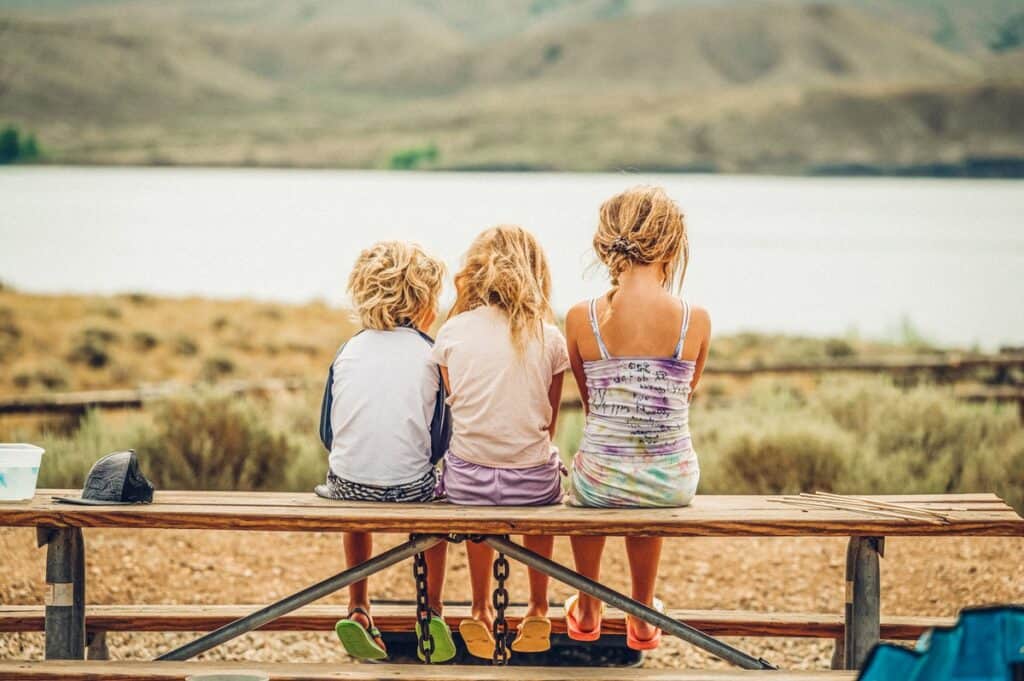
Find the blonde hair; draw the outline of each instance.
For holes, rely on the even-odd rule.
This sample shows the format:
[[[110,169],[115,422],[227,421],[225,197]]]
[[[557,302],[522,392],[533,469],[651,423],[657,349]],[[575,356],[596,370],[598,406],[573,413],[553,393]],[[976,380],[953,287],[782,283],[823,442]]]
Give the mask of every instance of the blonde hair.
[[[348,280],[348,290],[363,328],[385,330],[417,322],[430,312],[436,310],[446,268],[442,261],[427,254],[419,245],[397,241],[382,241],[361,252],[356,261]]]
[[[689,260],[688,238],[683,216],[678,206],[661,187],[639,186],[627,190],[605,201],[600,208],[598,227],[593,240],[593,247],[599,259],[608,269],[612,284],[618,285],[619,276],[636,264],[665,263],[665,288],[678,290],[681,286]]]
[[[465,256],[463,266],[454,278],[457,297],[449,317],[484,306],[493,305],[506,313],[512,342],[518,353],[525,348],[528,337],[532,334],[542,337],[542,322],[554,317],[550,306],[551,278],[546,256],[535,237],[520,226],[502,225],[485,230],[471,244]]]

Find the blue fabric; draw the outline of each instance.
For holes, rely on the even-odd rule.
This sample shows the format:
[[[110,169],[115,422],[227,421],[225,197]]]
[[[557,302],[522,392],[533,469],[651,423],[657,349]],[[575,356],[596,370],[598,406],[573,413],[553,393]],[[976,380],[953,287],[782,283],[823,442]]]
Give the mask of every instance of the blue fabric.
[[[430,427],[431,447],[431,463],[435,464],[442,459],[447,451],[451,436],[451,425],[450,410],[446,402],[447,394],[441,374],[438,367],[438,377],[439,385],[435,400],[434,411]],[[326,449],[330,451],[332,447],[334,436],[331,420],[331,412],[333,405],[334,361],[332,361],[328,373],[322,398],[319,431],[321,441]],[[430,345],[434,345],[434,339],[418,329],[414,329]],[[335,360],[345,348],[344,343],[335,355]]]
[[[914,650],[888,644],[881,644],[870,654],[859,681],[886,681],[894,679],[901,681],[1018,681],[1024,678],[1024,606],[1003,606],[964,610],[955,626],[930,630],[920,638]]]

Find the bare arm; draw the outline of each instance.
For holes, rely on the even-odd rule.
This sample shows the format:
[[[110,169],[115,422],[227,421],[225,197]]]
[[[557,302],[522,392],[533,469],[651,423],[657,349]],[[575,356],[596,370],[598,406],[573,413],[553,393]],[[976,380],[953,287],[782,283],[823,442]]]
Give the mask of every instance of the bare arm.
[[[697,323],[701,343],[698,355],[695,361],[695,369],[691,385],[691,390],[690,399],[692,400],[696,391],[704,370],[708,355],[711,337],[711,321],[708,312],[702,308],[699,308],[694,311],[694,317],[693,322]]]
[[[581,327],[581,323],[586,324],[586,310],[584,305],[580,304],[571,308],[566,318],[566,334],[567,346],[571,369],[576,382],[585,416],[589,413],[589,402],[583,363],[578,344]]]
[[[552,377],[552,381],[549,390],[548,396],[552,412],[552,417],[548,429],[549,435],[553,441],[557,428],[557,422],[562,394],[562,390],[564,379],[564,372],[560,372]]]
[[[451,390],[448,369],[446,366],[439,366],[446,391],[450,396]]]

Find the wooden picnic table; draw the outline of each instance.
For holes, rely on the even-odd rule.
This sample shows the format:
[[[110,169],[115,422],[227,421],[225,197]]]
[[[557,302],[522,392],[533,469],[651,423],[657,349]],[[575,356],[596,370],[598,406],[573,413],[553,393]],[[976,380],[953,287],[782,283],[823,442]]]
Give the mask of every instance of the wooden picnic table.
[[[858,509],[804,508],[779,503],[780,497],[752,495],[699,495],[690,507],[665,509],[593,509],[565,507],[461,507],[445,503],[399,504],[340,502],[321,499],[312,494],[166,491],[157,493],[151,505],[77,506],[53,502],[52,497],[78,494],[70,490],[39,490],[34,499],[24,502],[0,502],[0,526],[36,527],[40,545],[48,545],[46,626],[48,659],[81,659],[85,640],[85,548],[82,528],[163,528],[234,531],[387,532],[411,534],[410,541],[212,632],[194,642],[161,657],[170,660],[185,660],[243,632],[257,629],[320,598],[446,539],[477,537],[516,560],[545,571],[552,576],[744,667],[765,668],[764,662],[583,577],[565,567],[541,558],[507,539],[509,534],[761,537],[850,536],[847,554],[847,604],[844,616],[846,667],[857,668],[880,635],[880,596],[879,559],[887,536],[1024,536],[1024,520],[994,494],[912,495],[860,497],[943,514],[943,523],[920,516],[900,517]]]

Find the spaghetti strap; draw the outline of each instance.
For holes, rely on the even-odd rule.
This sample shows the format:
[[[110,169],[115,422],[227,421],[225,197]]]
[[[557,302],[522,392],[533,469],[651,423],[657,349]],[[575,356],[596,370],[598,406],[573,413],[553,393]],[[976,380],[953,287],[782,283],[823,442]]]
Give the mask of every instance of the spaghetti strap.
[[[600,333],[596,312],[597,297],[590,300],[589,311],[589,318],[593,334],[598,345],[602,359],[608,360],[610,356],[606,346]]]
[[[674,351],[673,357],[677,359],[682,359],[682,354],[688,329],[690,318],[690,305],[684,300],[680,299],[683,314],[681,327],[680,336]]]

